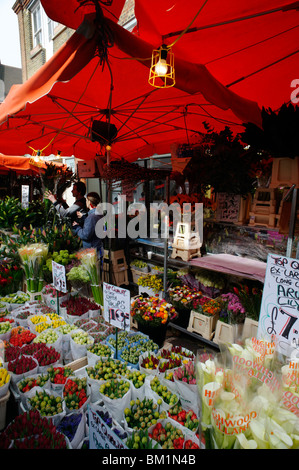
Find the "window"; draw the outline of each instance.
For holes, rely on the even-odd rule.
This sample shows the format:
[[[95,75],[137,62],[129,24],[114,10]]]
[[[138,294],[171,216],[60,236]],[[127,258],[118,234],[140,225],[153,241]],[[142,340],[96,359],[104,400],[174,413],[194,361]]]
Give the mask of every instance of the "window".
[[[33,47],[35,47],[42,44],[42,27],[41,16],[41,12],[40,3],[36,4],[32,10],[32,15],[33,35]]]

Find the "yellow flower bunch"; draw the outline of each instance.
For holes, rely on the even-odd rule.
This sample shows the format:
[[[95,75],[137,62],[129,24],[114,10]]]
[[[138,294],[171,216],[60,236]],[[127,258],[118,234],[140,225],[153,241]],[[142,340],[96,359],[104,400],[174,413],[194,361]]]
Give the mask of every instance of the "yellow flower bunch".
[[[150,288],[156,292],[163,291],[163,282],[162,278],[156,275],[149,275],[151,274],[144,276],[140,276],[137,282],[138,285],[145,287]]]

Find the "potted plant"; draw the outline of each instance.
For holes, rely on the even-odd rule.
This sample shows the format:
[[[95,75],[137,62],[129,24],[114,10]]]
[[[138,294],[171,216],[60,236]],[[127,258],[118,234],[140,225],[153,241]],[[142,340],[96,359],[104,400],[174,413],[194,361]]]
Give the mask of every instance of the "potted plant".
[[[214,299],[204,296],[198,298],[193,300],[193,311],[192,309],[188,327],[188,331],[195,332],[199,334],[205,338],[211,340],[214,335],[216,326],[222,307],[222,302],[221,298]]]

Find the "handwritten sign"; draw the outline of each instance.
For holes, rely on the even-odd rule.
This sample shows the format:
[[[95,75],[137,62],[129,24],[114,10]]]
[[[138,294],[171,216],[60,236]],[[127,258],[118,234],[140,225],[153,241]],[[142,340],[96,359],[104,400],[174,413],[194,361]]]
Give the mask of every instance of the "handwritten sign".
[[[88,408],[89,418],[89,449],[128,449],[124,443],[112,430],[102,419],[96,411],[89,406]]]
[[[65,266],[57,263],[52,260],[52,268],[53,284],[56,290],[65,293],[67,292],[67,286],[65,272]]]
[[[287,355],[290,347],[293,341],[298,341],[299,333],[299,260],[273,254],[269,254],[267,260],[267,265],[261,307],[258,330],[258,338],[267,339],[275,338],[277,342],[277,350],[281,353]]]
[[[104,316],[105,320],[113,326],[121,329],[129,331],[130,329],[130,291],[107,283],[103,283],[104,312]]]
[[[217,193],[217,202],[216,217],[217,221],[230,222],[237,222],[239,218],[239,212],[240,208],[241,196],[236,194],[230,193]]]

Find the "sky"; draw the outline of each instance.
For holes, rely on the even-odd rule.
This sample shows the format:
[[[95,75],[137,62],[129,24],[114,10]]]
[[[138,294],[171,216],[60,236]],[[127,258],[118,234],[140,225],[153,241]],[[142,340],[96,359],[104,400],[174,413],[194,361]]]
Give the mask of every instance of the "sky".
[[[6,65],[21,68],[21,61],[20,46],[18,24],[17,16],[12,9],[12,7],[16,0],[0,0],[0,60],[3,65]]]

